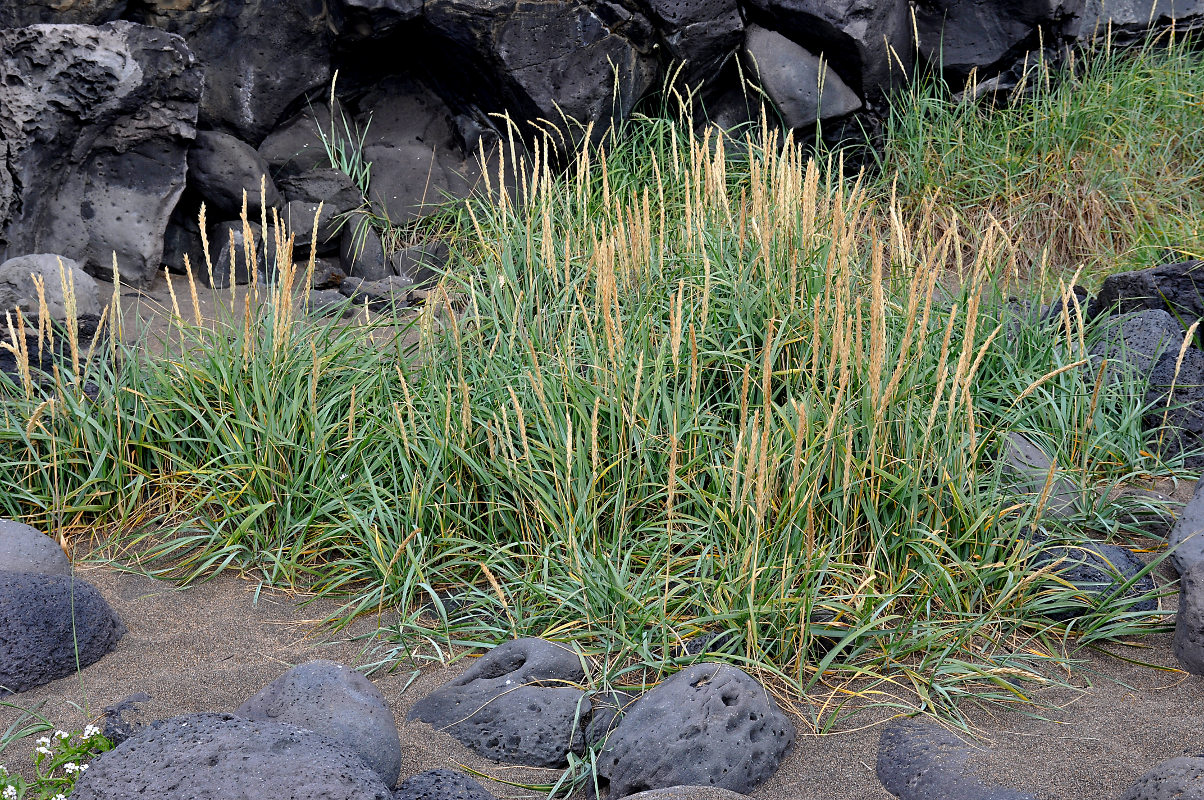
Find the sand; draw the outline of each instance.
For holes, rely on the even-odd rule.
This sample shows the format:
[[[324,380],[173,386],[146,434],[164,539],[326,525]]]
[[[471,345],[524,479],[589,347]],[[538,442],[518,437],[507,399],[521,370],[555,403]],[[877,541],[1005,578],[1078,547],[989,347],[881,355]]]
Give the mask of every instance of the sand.
[[[7,699],[15,705],[35,709],[62,728],[79,728],[98,717],[102,709],[138,691],[153,698],[143,705],[143,721],[202,711],[230,711],[291,666],[321,657],[360,667],[380,658],[352,636],[376,631],[376,617],[361,618],[351,628],[337,634],[316,624],[335,607],[321,600],[302,607],[298,598],[228,574],[185,589],[103,563],[77,565],[77,574],[96,585],[130,629],[112,653],[75,675]],[[1034,698],[1056,709],[967,710],[985,749],[974,761],[984,778],[1032,791],[1049,800],[1115,798],[1141,774],[1165,758],[1204,751],[1199,733],[1204,714],[1204,682],[1176,670],[1168,634],[1141,639],[1140,647],[1123,648],[1127,656],[1165,666],[1169,671],[1155,670],[1097,654],[1089,655],[1078,680],[1090,678],[1090,688],[1040,690]],[[797,743],[775,776],[752,794],[765,800],[889,800],[874,774],[880,725],[892,712],[878,710],[858,714],[838,732],[815,736],[801,719]],[[468,658],[452,664],[399,662],[391,673],[377,672],[372,678],[388,700],[399,728],[403,755],[402,778],[437,767],[468,768],[514,783],[552,783],[555,771],[500,766],[474,755],[445,734],[404,718],[413,703],[466,668]],[[0,753],[0,762],[12,768],[28,763],[32,737]],[[501,798],[539,797],[538,793],[482,778],[487,788]],[[0,706],[0,732],[20,715],[12,708]]]

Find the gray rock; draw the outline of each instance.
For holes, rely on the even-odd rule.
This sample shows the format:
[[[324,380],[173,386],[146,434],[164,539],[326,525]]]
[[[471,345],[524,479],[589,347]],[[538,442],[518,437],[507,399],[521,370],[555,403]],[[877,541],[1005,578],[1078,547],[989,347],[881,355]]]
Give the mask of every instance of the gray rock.
[[[36,254],[12,258],[0,264],[0,320],[4,320],[4,314],[19,307],[25,319],[36,319],[40,314],[40,303],[33,276],[43,280],[46,304],[51,320],[64,323],[68,318],[69,294],[71,294],[76,316],[99,316],[102,311],[98,285],[73,259],[51,254]]]
[[[366,281],[356,278],[349,277],[339,285],[338,290],[343,296],[351,298],[357,305],[365,305],[374,310],[382,313],[395,312],[412,305],[411,296],[413,285],[408,279],[398,276],[391,276],[377,281]]]
[[[1026,50],[1038,48],[1038,29],[1049,26],[1066,16],[1069,10],[1078,4],[1077,0],[991,0],[987,2],[972,0],[921,0],[916,6],[916,23],[920,52],[930,63],[939,65],[952,80],[964,80],[976,67],[982,75],[989,75],[991,70],[1006,66],[1009,61],[1023,56]]]
[[[646,693],[629,708],[598,758],[599,775],[609,781],[610,797],[622,797],[642,791],[681,785],[706,785],[747,794],[773,774],[795,739],[795,729],[758,682],[736,667],[706,662],[683,670]]]
[[[905,0],[750,0],[749,5],[776,30],[795,41],[804,43],[815,52],[825,56],[854,92],[867,101],[879,102],[895,87],[904,85],[912,76],[915,48],[913,40],[910,4]]]
[[[163,239],[162,265],[171,273],[186,274],[186,264],[192,268],[195,277],[204,267],[204,258],[200,233],[199,216],[199,205],[196,207],[182,199],[170,215]]]
[[[71,563],[58,543],[47,535],[28,525],[8,519],[0,519],[0,571],[26,572],[48,575],[69,575],[71,571]]]
[[[815,125],[821,120],[844,116],[862,108],[862,101],[827,64],[807,50],[779,33],[751,24],[746,31],[744,49],[763,88],[780,112],[787,127],[793,129]]]
[[[1196,757],[1174,757],[1156,766],[1143,775],[1121,796],[1120,800],[1204,800],[1204,758]]]
[[[316,103],[273,130],[259,146],[258,153],[271,168],[273,177],[284,178],[317,169],[332,167],[319,131],[323,131],[328,139],[332,136],[332,124],[330,106]],[[340,125],[336,131],[343,132]]]
[[[65,3],[61,0],[6,0],[0,3],[0,28],[15,28],[45,23],[64,23],[97,25],[117,20],[127,5],[127,0],[73,0]]]
[[[109,278],[115,251],[123,282],[143,286],[159,272],[167,218],[184,188],[187,149],[196,132],[194,127],[201,90],[201,70],[181,37],[128,22],[112,22],[99,27],[80,25],[39,25],[0,31],[0,137],[7,145],[0,157],[0,259],[30,253],[55,252],[76,260],[91,274]]]
[[[494,796],[482,787],[480,783],[463,773],[449,769],[434,769],[408,778],[394,793],[393,800],[495,800]]]
[[[442,271],[447,268],[449,256],[449,248],[443,242],[428,242],[405,248],[390,255],[388,260],[393,273],[408,279],[416,287],[427,287],[436,283]]]
[[[1170,560],[1181,577],[1198,563],[1204,562],[1204,479],[1197,482],[1196,488],[1191,499],[1183,509],[1171,531],[1167,544],[1171,549]]]
[[[748,796],[712,786],[675,786],[666,788],[650,790],[626,796],[625,800],[745,800]]]
[[[736,0],[649,0],[646,4],[659,35],[661,45],[673,61],[685,64],[679,80],[685,85],[692,86],[712,78],[725,61],[741,44],[744,23]]]
[[[290,669],[235,710],[236,715],[253,720],[282,722],[327,736],[360,756],[380,777],[386,785],[393,786],[399,777],[401,766],[401,747],[396,725],[384,697],[371,681],[359,672],[332,661],[316,660]]]
[[[364,199],[359,189],[351,178],[346,173],[334,168],[317,167],[303,173],[296,174],[280,180],[279,189],[287,201],[321,202],[335,209],[335,214],[343,214],[362,206]]]
[[[270,167],[254,148],[231,135],[214,131],[200,131],[188,155],[188,179],[190,184],[218,216],[239,217],[243,204],[243,194],[246,193],[248,212],[252,219],[260,218],[262,204],[260,196],[261,179],[264,183],[266,203],[269,208],[283,206],[283,200],[270,174]]]
[[[902,800],[1037,800],[1034,794],[984,783],[967,769],[972,748],[941,726],[918,719],[898,719],[887,724],[882,731],[876,767],[877,776],[887,791]]]
[[[590,720],[585,730],[585,738],[588,745],[600,744],[611,734],[621,721],[628,708],[637,700],[636,696],[623,691],[611,691],[593,694],[590,698],[591,710]]]
[[[312,289],[328,289],[337,290],[338,286],[348,277],[343,270],[339,259],[328,257],[314,259],[314,271],[312,277]],[[308,267],[308,262],[299,262],[297,266],[298,274],[304,275]]]
[[[295,236],[293,254],[304,259],[310,253],[316,225],[318,255],[328,255],[339,250],[339,234],[343,224],[335,207],[329,205],[299,200],[287,202],[281,218],[288,232]]]
[[[257,223],[248,223],[245,229],[242,222],[224,222],[211,227],[209,233],[210,252],[214,253],[211,276],[205,264],[196,270],[196,277],[205,285],[220,289],[228,288],[231,284],[245,285],[274,273],[274,263],[265,262],[265,244],[260,227]],[[254,247],[256,277],[251,274],[251,264],[248,251],[252,243]],[[251,234],[251,243],[247,242],[246,235],[248,227]],[[270,255],[275,258],[274,241]],[[233,252],[233,271],[231,267],[231,256]]]
[[[1034,505],[1044,490],[1053,462],[1045,452],[1024,435],[1016,432],[1009,432],[1004,438],[1002,471],[1013,492],[1033,497]],[[1063,518],[1073,514],[1079,495],[1078,489],[1055,470],[1053,480],[1042,512],[1054,518]]]
[[[16,572],[0,572],[0,695],[8,692],[22,692],[68,675],[97,661],[111,650],[127,630],[94,586],[71,575],[46,575]]]
[[[1119,546],[1090,541],[1077,545],[1049,543],[1042,534],[1035,533],[1033,537],[1036,547],[1031,563],[1035,570],[1059,561],[1053,573],[1077,588],[1087,604],[1048,613],[1051,619],[1066,620],[1091,611],[1099,599],[1110,595],[1144,569],[1145,565],[1132,551]],[[1132,601],[1127,610],[1138,612],[1149,612],[1157,609],[1158,604],[1152,575],[1148,573],[1139,579],[1118,599]]]
[[[1180,575],[1179,605],[1176,617],[1176,625],[1173,643],[1173,651],[1181,666],[1187,671],[1196,675],[1204,675],[1204,562],[1196,562]]]
[[[88,770],[80,777],[71,796],[75,800],[232,800],[391,800],[392,794],[360,757],[325,736],[283,723],[247,720],[228,714],[194,714],[156,722],[91,762]]]
[[[115,746],[135,735],[145,727],[142,723],[125,719],[125,714],[141,714],[138,704],[151,701],[151,697],[143,692],[138,692],[128,696],[122,700],[103,709],[103,735]]]
[[[1204,23],[1204,0],[1086,0],[1084,1],[1064,27],[1064,34],[1071,39],[1090,39],[1103,38],[1109,33],[1118,38],[1134,38],[1151,29],[1164,29],[1174,22],[1177,33],[1187,33],[1201,28]]]
[[[465,672],[415,704],[408,718],[426,722],[451,735],[471,750],[497,761],[541,767],[564,767],[569,753],[584,751],[584,729],[590,709],[587,694],[575,686],[585,677],[578,655],[566,647],[545,640],[528,638],[506,642],[485,654]]]
[[[341,42],[353,42],[380,39],[390,36],[403,24],[420,17],[423,5],[422,0],[335,0],[331,9]]]
[[[1088,317],[1093,318],[1103,314],[1155,310],[1168,311],[1179,318],[1190,322],[1204,317],[1204,261],[1187,261],[1153,267],[1149,269],[1111,274],[1105,279],[1100,291],[1088,306]]]
[[[340,263],[346,275],[369,281],[380,280],[395,274],[392,268],[386,263],[384,250],[379,235],[369,226],[352,218],[344,227],[340,242]]]
[[[347,298],[335,290],[326,289],[322,290],[311,290],[308,296],[309,309],[312,314],[323,316],[329,316],[334,315],[345,316],[353,310],[353,306],[349,303]]]
[[[285,3],[274,0],[232,0],[211,4],[183,3],[178,0],[141,0],[129,15],[137,21],[183,36],[205,66],[204,94],[198,119],[203,127],[228,133],[257,146],[272,129],[286,108],[306,91],[327,83],[332,75],[330,61],[333,36],[326,3],[321,0],[301,0]]]

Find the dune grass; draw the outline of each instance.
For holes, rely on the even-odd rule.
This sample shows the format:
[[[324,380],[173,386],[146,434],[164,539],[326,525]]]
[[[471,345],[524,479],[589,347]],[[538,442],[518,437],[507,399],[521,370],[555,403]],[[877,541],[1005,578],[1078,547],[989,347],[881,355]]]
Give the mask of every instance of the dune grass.
[[[97,532],[153,572],[191,580],[234,568],[266,582],[345,598],[345,617],[390,609],[384,664],[408,655],[535,634],[571,641],[606,664],[599,681],[636,684],[695,659],[684,646],[716,633],[707,654],[753,670],[817,730],[829,728],[852,706],[881,702],[957,716],[960,700],[1024,702],[1028,686],[1055,679],[1077,649],[1166,628],[1163,615],[1132,612],[1133,597],[1083,595],[1048,568],[1034,571],[1026,532],[1038,521],[1042,497],[1017,495],[1001,478],[997,457],[1005,434],[1022,431],[1047,448],[1082,493],[1082,513],[1051,533],[1126,539],[1136,534],[1105,490],[1168,472],[1141,433],[1141,382],[1102,380],[1100,365],[1083,356],[1099,333],[1068,311],[1045,322],[1005,297],[1041,250],[1038,203],[1016,220],[972,176],[1033,149],[983,149],[976,164],[969,144],[931,168],[939,132],[978,113],[934,100],[922,112],[938,117],[887,147],[889,174],[855,181],[767,128],[750,132],[740,148],[715,135],[696,136],[682,119],[635,116],[599,150],[582,151],[563,174],[553,173],[538,146],[515,198],[493,185],[439,222],[454,227],[452,267],[419,315],[405,326],[389,318],[337,322],[310,316],[292,289],[303,277],[285,268],[263,304],[247,303],[213,326],[192,318],[183,286],[169,352],[112,340],[49,384],[0,385],[0,457],[13,488],[0,496],[0,514],[20,517],[73,541]],[[1180,187],[1191,207],[1199,184]]]

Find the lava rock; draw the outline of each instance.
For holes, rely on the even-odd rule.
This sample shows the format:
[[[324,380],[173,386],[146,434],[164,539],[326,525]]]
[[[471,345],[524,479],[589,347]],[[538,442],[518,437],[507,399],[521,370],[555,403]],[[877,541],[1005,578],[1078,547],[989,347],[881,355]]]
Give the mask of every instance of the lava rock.
[[[568,753],[584,751],[584,731],[591,705],[585,692],[575,687],[585,676],[578,655],[566,647],[542,639],[528,638],[509,641],[491,650],[459,676],[415,704],[408,719],[424,721],[448,733],[470,749],[496,761],[542,767],[565,767]]]
[[[243,719],[229,714],[194,714],[156,722],[91,762],[88,770],[80,777],[71,796],[75,800],[231,800],[281,800],[391,800],[391,792],[359,756],[325,736],[283,723]]]
[[[66,3],[61,0],[12,0],[8,2],[0,2],[0,28],[15,28],[47,23],[67,23],[97,25],[116,20],[125,9],[128,0],[76,0]]]
[[[259,223],[248,222],[245,228],[242,222],[224,222],[211,227],[209,234],[210,247],[217,252],[212,264],[212,275],[204,268],[200,269],[198,277],[203,284],[216,289],[230,288],[231,284],[243,285],[268,278],[275,274],[275,263],[276,251],[274,237],[265,243]],[[249,250],[253,244],[255,274],[253,276]],[[246,242],[248,229],[251,237],[251,243]],[[265,244],[270,246],[265,251]],[[233,252],[233,269],[231,258]]]
[[[362,221],[352,218],[344,228],[340,241],[340,263],[346,275],[369,281],[380,280],[395,274],[386,262],[383,245],[380,238],[372,228]]]
[[[34,281],[35,276],[43,282],[43,293],[51,320],[67,322],[69,305],[73,304],[75,314],[99,317],[102,307],[97,282],[72,259],[52,254],[35,254],[10,259],[0,264],[0,317],[16,308],[20,308],[26,320],[37,319],[40,314],[40,301]]]
[[[58,543],[42,532],[28,525],[11,520],[0,519],[0,571],[26,572],[47,575],[69,575],[71,571],[70,561]]]
[[[239,707],[234,713],[247,719],[282,722],[327,736],[357,754],[391,787],[396,783],[401,770],[401,746],[395,723],[384,697],[371,681],[359,672],[332,661],[316,660],[290,669]]]
[[[415,775],[407,779],[394,793],[393,800],[496,800],[494,796],[482,787],[480,783],[464,774],[450,769],[435,769]]]
[[[1098,294],[1088,306],[1088,317],[1093,318],[1105,314],[1120,314],[1148,310],[1167,311],[1182,319],[1193,320],[1204,317],[1204,261],[1195,260],[1162,265],[1148,269],[1111,274],[1105,279]]]
[[[1090,541],[1080,545],[1054,544],[1041,532],[1033,532],[1035,550],[1031,563],[1032,569],[1040,569],[1059,561],[1052,571],[1060,579],[1075,586],[1085,598],[1088,604],[1049,613],[1051,619],[1064,621],[1089,612],[1098,598],[1110,595],[1144,569],[1145,565],[1132,551],[1119,546]],[[1158,601],[1154,595],[1155,587],[1152,575],[1148,573],[1132,584],[1119,600],[1134,600],[1139,597],[1144,598],[1129,605],[1128,610],[1138,612],[1149,612],[1157,609]]]
[[[311,314],[322,316],[330,316],[334,315],[345,316],[353,310],[353,306],[344,295],[334,290],[312,290],[308,296],[308,307]]]
[[[114,252],[124,282],[143,286],[159,272],[167,219],[185,186],[187,148],[193,139],[202,80],[201,69],[183,39],[162,31],[120,20],[97,27],[85,25],[39,25],[0,31],[0,130],[7,145],[0,159],[0,258],[49,251],[75,259],[92,275],[111,277]]]
[[[590,720],[586,728],[585,737],[587,744],[592,745],[602,743],[615,729],[621,721],[626,711],[637,699],[635,695],[620,691],[610,691],[593,694],[590,698],[591,710]]]
[[[343,271],[340,261],[334,258],[324,257],[314,259],[314,269],[312,274],[311,283],[312,288],[321,290],[328,289],[336,289],[349,276]],[[308,262],[298,262],[295,266],[299,275],[304,275],[308,269]]]
[[[745,800],[748,796],[712,786],[675,786],[661,789],[649,790],[626,796],[625,800]]]
[[[126,713],[141,714],[138,704],[151,701],[151,697],[144,692],[137,692],[112,705],[105,707],[102,712],[103,722],[102,733],[114,746],[118,745],[141,731],[145,726],[140,723],[128,721],[125,717]]]
[[[301,0],[285,3],[274,0],[231,0],[212,4],[159,0],[143,0],[132,7],[129,16],[139,22],[181,35],[204,66],[204,92],[198,120],[204,128],[226,132],[257,146],[292,103],[305,92],[328,82],[331,76],[331,50],[333,37],[326,3],[321,0]]]
[[[1196,757],[1175,757],[1161,763],[1144,774],[1121,796],[1120,800],[1204,800],[1204,758]]]
[[[331,8],[341,43],[351,43],[385,38],[394,33],[402,24],[420,17],[423,6],[422,0],[337,0]]]
[[[736,0],[648,0],[646,5],[659,36],[659,43],[674,62],[680,62],[683,67],[679,79],[683,85],[692,87],[703,81],[712,79],[728,57],[741,43],[744,23]]]
[[[1001,68],[1038,44],[1038,29],[1049,26],[1065,16],[1068,8],[1078,4],[1073,0],[992,0],[986,3],[976,0],[923,0],[916,5],[916,26],[919,36],[919,49],[928,62],[939,66],[951,81],[964,81],[974,69],[989,76],[991,70]]]
[[[622,797],[641,791],[681,785],[708,785],[746,794],[773,774],[795,739],[794,727],[758,682],[736,667],[705,662],[683,670],[645,694],[629,708],[598,758],[599,775],[609,780],[610,797]]]
[[[1013,492],[1034,497],[1034,503],[1043,492],[1054,462],[1045,452],[1027,437],[1017,432],[1009,432],[1004,438],[1002,471]],[[1079,493],[1077,488],[1055,470],[1054,477],[1042,511],[1053,518],[1064,518],[1074,513]]]
[[[448,266],[449,248],[443,242],[427,242],[402,249],[390,255],[388,260],[391,268],[395,274],[408,279],[416,288],[424,288],[434,285],[442,272]]]
[[[879,779],[888,792],[903,800],[1037,800],[1034,794],[1003,787],[987,785],[966,769],[972,749],[960,739],[939,725],[916,719],[899,719],[886,724],[881,735],[876,770]]]
[[[314,104],[274,129],[258,147],[258,153],[271,168],[273,177],[281,179],[318,169],[332,167],[322,135],[329,138],[337,132],[342,133],[342,126],[333,127],[330,106],[325,104]],[[337,112],[342,113],[342,106],[336,106]]]
[[[1195,562],[1180,575],[1179,605],[1176,617],[1176,625],[1173,643],[1173,651],[1180,664],[1186,671],[1196,675],[1204,675],[1204,562]]]
[[[94,586],[71,575],[46,575],[16,572],[0,572],[0,696],[7,692],[22,692],[68,675],[97,661],[111,650],[126,631],[125,627]]]
[[[243,194],[246,193],[248,213],[252,218],[259,218],[263,203],[260,197],[260,188],[262,180],[267,208],[283,206],[283,200],[270,174],[270,167],[254,148],[231,135],[215,131],[200,131],[188,155],[188,181],[210,207],[221,215],[238,218],[243,206]]]
[[[1170,559],[1180,576],[1184,575],[1195,565],[1204,561],[1204,479],[1197,482],[1196,488],[1191,499],[1183,509],[1171,531],[1167,544],[1171,549]]]
[[[761,85],[781,114],[785,125],[792,129],[816,125],[819,121],[844,116],[862,108],[862,101],[827,64],[807,50],[779,33],[751,24],[746,31],[744,50]]]

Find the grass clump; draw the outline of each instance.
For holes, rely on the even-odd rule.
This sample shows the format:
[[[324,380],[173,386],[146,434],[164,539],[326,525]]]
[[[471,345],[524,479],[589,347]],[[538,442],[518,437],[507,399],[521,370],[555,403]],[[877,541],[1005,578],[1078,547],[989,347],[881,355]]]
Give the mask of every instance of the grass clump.
[[[1025,701],[1027,681],[1047,681],[1077,645],[1113,642],[1163,626],[1160,615],[1135,612],[1129,585],[1095,596],[1031,566],[1030,527],[1037,523],[1064,537],[1127,534],[1099,490],[1166,469],[1150,454],[1141,427],[1143,386],[1102,379],[1102,367],[1085,356],[1097,334],[1071,308],[1047,321],[1005,300],[1008,282],[1033,255],[1004,221],[948,224],[940,204],[911,201],[928,183],[850,181],[765,127],[740,143],[695,133],[684,120],[635,116],[599,150],[582,150],[563,174],[554,174],[538,146],[513,197],[495,184],[465,204],[455,224],[452,267],[421,313],[401,327],[389,319],[348,324],[314,319],[293,299],[289,269],[263,304],[249,301],[216,327],[177,313],[168,356],[118,343],[51,387],[11,387],[0,406],[0,454],[14,478],[0,510],[73,534],[100,524],[152,570],[191,579],[236,567],[271,583],[342,595],[346,616],[393,607],[394,658],[420,649],[538,634],[570,641],[607,663],[606,681],[642,681],[637,670],[668,671],[689,660],[687,641],[719,633],[710,650],[761,675],[819,729],[835,723],[850,700],[898,703],[956,715],[960,700]],[[1015,431],[1039,441],[1082,492],[1081,513],[1058,529],[1040,518],[1040,496],[1017,496],[997,467],[1005,435]]]

